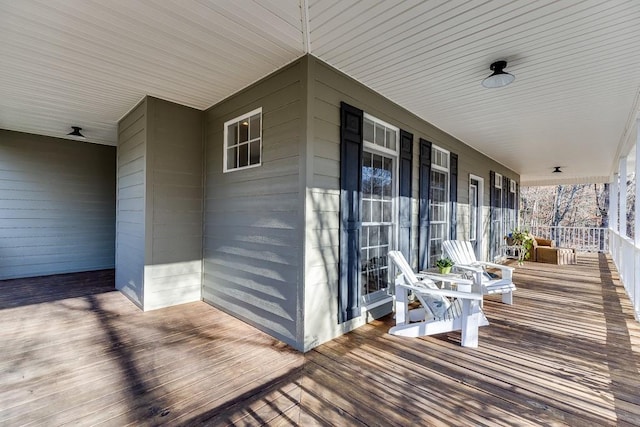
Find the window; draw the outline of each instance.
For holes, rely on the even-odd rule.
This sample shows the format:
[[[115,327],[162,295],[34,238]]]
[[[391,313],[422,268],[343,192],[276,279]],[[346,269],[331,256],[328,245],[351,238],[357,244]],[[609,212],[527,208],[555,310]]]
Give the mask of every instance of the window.
[[[396,142],[398,138],[398,129],[381,121],[369,116],[364,117],[363,125],[364,141],[386,148],[393,151],[396,151]]]
[[[442,242],[449,239],[449,201],[450,157],[448,151],[432,146],[432,154],[430,194],[430,228],[429,251],[429,266],[434,266],[437,260],[442,257]]]
[[[503,210],[504,205],[503,200],[503,191],[502,186],[503,178],[501,174],[495,172],[495,175],[492,192],[493,196],[492,209],[492,221],[491,228],[492,232],[491,243],[491,248],[490,248],[493,260],[497,260],[501,254],[500,248],[501,248],[506,227],[505,220],[505,216]]]
[[[397,156],[396,151],[399,130],[370,116],[365,115],[363,125],[364,138],[362,174],[362,224],[360,248],[361,253],[362,295],[365,304],[369,304],[387,296],[390,281],[387,260],[387,251],[395,249],[396,215],[397,204],[395,200],[397,182],[395,169]]]
[[[224,123],[224,172],[253,167],[260,166],[261,162],[262,142],[262,107],[246,114]]]
[[[469,204],[470,208],[469,221],[469,236],[470,240],[474,245],[477,240],[478,210],[478,181],[472,179],[469,186]]]

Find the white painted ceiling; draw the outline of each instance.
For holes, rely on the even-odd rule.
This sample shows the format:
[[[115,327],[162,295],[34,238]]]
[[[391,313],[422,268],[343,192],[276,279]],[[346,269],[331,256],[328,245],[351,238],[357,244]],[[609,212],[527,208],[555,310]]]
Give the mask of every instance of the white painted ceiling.
[[[147,94],[201,109],[212,105],[308,52],[519,173],[525,185],[561,182],[593,182],[608,179],[615,167],[618,154],[627,152],[636,139],[635,121],[638,115],[640,82],[640,1],[634,0],[523,0],[519,1],[453,0],[407,1],[341,0],[0,0],[0,128],[65,138],[72,125],[80,126],[90,142],[115,145],[117,121]],[[507,70],[516,76],[515,82],[503,89],[484,89],[479,82],[490,73],[489,64],[498,59],[508,60]],[[551,174],[553,166],[563,166],[563,174]]]

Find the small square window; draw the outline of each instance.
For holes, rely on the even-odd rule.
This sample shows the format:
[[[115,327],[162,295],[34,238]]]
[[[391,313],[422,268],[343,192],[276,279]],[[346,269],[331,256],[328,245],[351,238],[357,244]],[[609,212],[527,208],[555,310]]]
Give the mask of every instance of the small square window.
[[[224,172],[241,169],[259,166],[261,165],[262,139],[262,107],[224,123]]]

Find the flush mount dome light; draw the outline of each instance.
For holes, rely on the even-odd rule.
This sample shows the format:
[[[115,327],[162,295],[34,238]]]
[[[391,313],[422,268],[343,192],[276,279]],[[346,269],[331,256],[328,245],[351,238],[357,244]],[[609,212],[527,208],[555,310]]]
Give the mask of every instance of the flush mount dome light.
[[[494,73],[482,81],[482,85],[487,88],[496,88],[503,87],[511,83],[515,80],[515,76],[511,74],[504,71],[507,65],[506,61],[501,60],[495,62],[490,65],[490,69]]]
[[[562,173],[561,168],[560,166],[555,166],[553,172],[551,173]]]
[[[78,138],[85,139],[85,137],[81,132],[82,128],[80,127],[75,126],[71,126],[72,130],[73,128],[72,132],[71,132],[66,135]]]

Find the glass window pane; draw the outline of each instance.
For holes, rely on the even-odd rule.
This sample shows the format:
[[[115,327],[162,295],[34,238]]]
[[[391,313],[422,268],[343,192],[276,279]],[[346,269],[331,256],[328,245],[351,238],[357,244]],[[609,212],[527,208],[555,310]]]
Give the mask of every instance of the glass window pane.
[[[261,163],[260,162],[260,140],[258,140],[250,143],[250,158],[249,163],[252,165]]]
[[[261,127],[261,116],[260,114],[256,114],[250,118],[250,136],[249,134],[250,139],[255,139],[260,137],[261,135],[260,131]]]
[[[396,133],[394,130],[390,129],[386,129],[386,137],[387,147],[393,150],[396,150]]]
[[[369,227],[370,232],[369,235],[370,239],[369,240],[369,246],[379,246],[380,242],[380,232],[379,227],[375,226],[371,227]]]
[[[368,119],[364,119],[363,127],[364,139],[366,141],[373,143],[374,141],[374,126],[372,121]]]
[[[374,202],[371,202],[371,221],[374,222],[381,222],[382,220],[382,211],[381,202],[376,201],[372,201]]]
[[[227,140],[227,146],[230,147],[236,144],[237,144],[238,136],[238,125],[239,124],[235,123],[228,127]]]
[[[237,147],[234,147],[227,149],[227,169],[232,169],[237,167]]]
[[[383,204],[383,222],[391,222],[392,218],[392,204],[387,202],[382,202]]]
[[[361,259],[362,271],[367,271],[369,266],[369,254],[368,249],[362,249],[361,254]]]
[[[238,147],[238,167],[243,167],[248,165],[249,156],[248,155],[248,144],[243,144]]]
[[[380,169],[382,169],[383,161],[382,162],[382,157],[379,155],[373,155],[373,168],[376,169],[376,174],[378,177],[380,173]]]
[[[383,246],[388,247],[389,243],[389,234],[391,230],[391,226],[381,226],[380,239],[380,245]]]
[[[362,205],[362,217],[361,221],[364,222],[371,222],[371,202],[367,200],[363,200]]]
[[[377,123],[375,125],[375,144],[379,145],[384,147],[385,145],[384,141],[385,137],[385,128],[381,125]]]
[[[372,179],[371,174],[372,172],[370,168],[363,168],[362,186],[362,190],[363,196],[369,198],[372,190]]]
[[[248,119],[245,119],[240,122],[239,127],[239,142],[243,142],[248,141],[249,137],[249,124]]]

